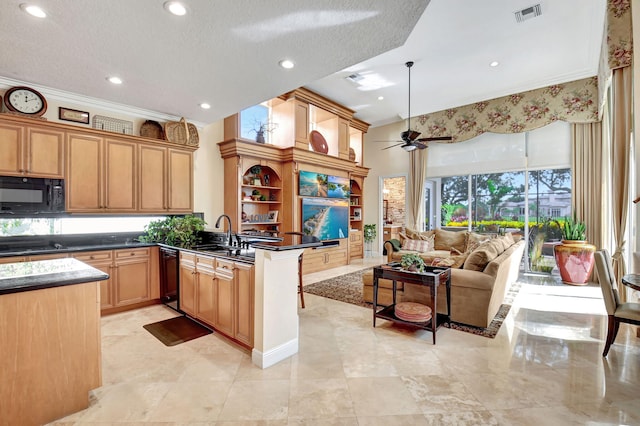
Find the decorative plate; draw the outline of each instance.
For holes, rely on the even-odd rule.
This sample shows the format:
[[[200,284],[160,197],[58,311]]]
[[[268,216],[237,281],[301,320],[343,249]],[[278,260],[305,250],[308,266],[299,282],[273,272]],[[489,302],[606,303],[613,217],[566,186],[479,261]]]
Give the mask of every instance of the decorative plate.
[[[310,132],[310,139],[311,145],[314,151],[326,154],[328,153],[328,145],[325,139],[322,134],[315,130]]]
[[[356,154],[354,149],[350,147],[349,150],[349,160],[351,161],[355,161],[356,159]]]

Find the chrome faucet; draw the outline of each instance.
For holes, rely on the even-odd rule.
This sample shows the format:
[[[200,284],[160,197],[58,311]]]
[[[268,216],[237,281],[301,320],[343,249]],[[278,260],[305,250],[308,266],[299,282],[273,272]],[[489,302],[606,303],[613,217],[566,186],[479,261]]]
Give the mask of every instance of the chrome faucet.
[[[220,228],[220,223],[223,218],[226,218],[228,223],[227,234],[227,242],[228,246],[232,246],[232,241],[231,224],[231,220],[229,216],[225,214],[223,214],[218,217],[216,222],[215,225],[215,229]]]

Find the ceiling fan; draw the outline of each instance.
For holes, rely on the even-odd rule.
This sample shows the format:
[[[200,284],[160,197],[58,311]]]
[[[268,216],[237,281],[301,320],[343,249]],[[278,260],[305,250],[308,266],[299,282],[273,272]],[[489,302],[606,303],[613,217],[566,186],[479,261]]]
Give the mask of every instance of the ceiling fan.
[[[449,136],[439,137],[433,137],[417,138],[421,133],[410,129],[410,121],[411,117],[410,110],[411,100],[410,102],[411,88],[411,68],[415,63],[409,60],[405,65],[407,66],[409,74],[408,101],[408,130],[401,133],[401,142],[384,148],[383,150],[395,147],[400,145],[405,151],[409,152],[418,149],[424,149],[429,146],[424,142],[435,141],[449,141],[453,138]]]

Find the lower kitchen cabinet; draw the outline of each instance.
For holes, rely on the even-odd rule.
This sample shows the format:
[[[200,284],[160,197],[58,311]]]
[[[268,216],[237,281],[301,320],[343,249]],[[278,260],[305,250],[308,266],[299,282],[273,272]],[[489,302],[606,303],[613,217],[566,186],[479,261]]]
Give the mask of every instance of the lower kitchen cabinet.
[[[179,309],[185,313],[212,327],[217,331],[246,346],[253,347],[253,331],[254,269],[253,265],[207,255],[201,255],[183,251],[180,256]]]
[[[110,275],[109,279],[100,282],[101,304],[101,313],[106,314],[120,311],[150,303],[157,297],[153,287],[158,286],[157,273],[153,271],[158,265],[152,258],[152,254],[157,254],[154,246],[143,248],[108,250],[76,253],[73,257],[90,265]]]

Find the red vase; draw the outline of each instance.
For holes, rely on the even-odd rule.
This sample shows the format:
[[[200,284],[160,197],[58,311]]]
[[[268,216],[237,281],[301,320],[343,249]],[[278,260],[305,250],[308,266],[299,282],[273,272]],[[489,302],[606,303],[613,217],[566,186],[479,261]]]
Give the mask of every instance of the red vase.
[[[554,255],[563,283],[571,285],[585,285],[589,279],[593,269],[594,263],[594,255],[596,247],[584,241],[563,240],[562,243],[554,246]]]

